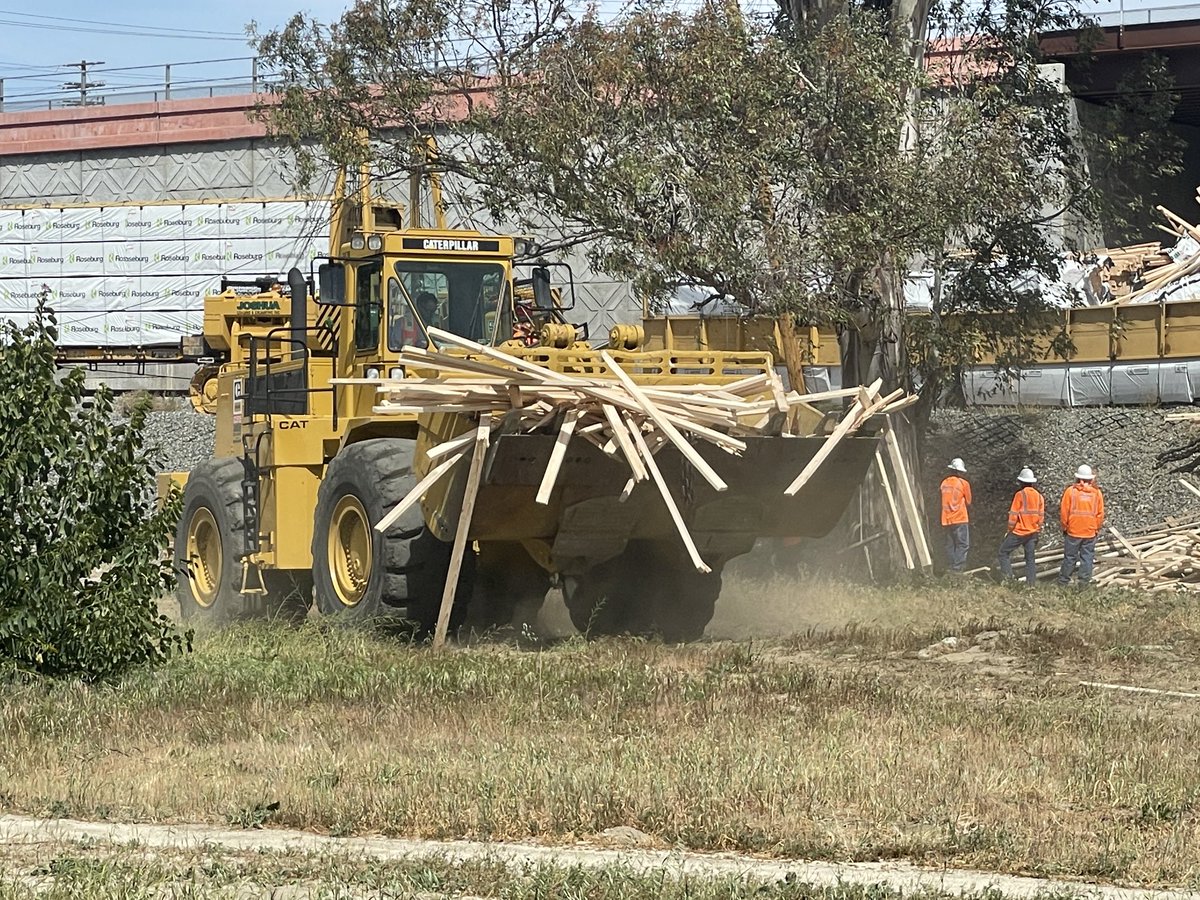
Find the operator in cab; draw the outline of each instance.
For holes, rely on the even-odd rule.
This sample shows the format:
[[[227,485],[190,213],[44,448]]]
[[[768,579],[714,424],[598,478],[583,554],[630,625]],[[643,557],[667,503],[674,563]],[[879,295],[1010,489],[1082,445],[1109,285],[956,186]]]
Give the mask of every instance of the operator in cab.
[[[398,297],[393,300],[392,310],[401,314],[393,316],[390,326],[389,345],[395,348],[409,347],[428,348],[427,329],[431,327],[443,327],[438,315],[438,305],[436,296],[428,291],[419,291],[414,298],[417,316],[413,315],[408,305],[400,302]]]

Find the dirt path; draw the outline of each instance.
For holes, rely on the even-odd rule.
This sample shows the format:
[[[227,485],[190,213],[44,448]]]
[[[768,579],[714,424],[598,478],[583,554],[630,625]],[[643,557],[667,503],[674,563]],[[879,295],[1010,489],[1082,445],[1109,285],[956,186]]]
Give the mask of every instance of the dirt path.
[[[695,877],[741,877],[761,882],[774,882],[789,877],[818,886],[885,884],[908,895],[918,891],[940,891],[955,895],[975,894],[991,888],[1013,899],[1071,895],[1106,900],[1182,900],[1200,897],[1199,893],[1126,888],[963,870],[930,870],[902,863],[838,863],[759,859],[745,856],[639,849],[602,849],[577,845],[568,847],[462,841],[445,842],[374,837],[338,838],[282,829],[239,831],[210,826],[95,823],[61,819],[47,820],[17,816],[0,816],[0,844],[56,844],[88,841],[116,845],[135,843],[145,848],[181,850],[215,847],[234,852],[298,852],[387,861],[434,856],[453,861],[500,861],[521,865],[528,863],[599,868],[621,865],[637,871],[658,871]]]

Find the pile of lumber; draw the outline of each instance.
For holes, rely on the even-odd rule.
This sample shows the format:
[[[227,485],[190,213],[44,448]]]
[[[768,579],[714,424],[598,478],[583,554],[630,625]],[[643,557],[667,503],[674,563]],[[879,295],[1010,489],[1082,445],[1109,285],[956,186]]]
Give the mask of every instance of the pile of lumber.
[[[413,490],[375,526],[384,531],[460,462],[470,458],[465,495],[435,644],[441,641],[455,585],[491,433],[500,426],[525,432],[558,432],[535,501],[548,505],[571,440],[584,439],[627,465],[630,474],[620,498],[625,499],[640,481],[654,482],[695,568],[708,572],[654,456],[662,447],[673,446],[715,491],[727,491],[727,484],[697,450],[694,442],[703,441],[735,456],[746,450],[745,436],[805,437],[803,424],[824,421],[812,403],[834,400],[852,401],[825,436],[825,442],[783,492],[795,496],[816,474],[840,442],[876,416],[888,416],[909,406],[918,399],[899,390],[883,396],[879,381],[871,386],[806,394],[785,390],[774,370],[722,384],[640,384],[606,351],[588,351],[575,372],[560,372],[437,329],[428,331],[437,349],[406,348],[399,361],[412,377],[401,379],[334,379],[341,383],[374,383],[378,393],[375,414],[390,415],[455,412],[477,418],[476,428],[432,448],[427,455],[435,465]],[[888,489],[897,526],[907,524],[924,565],[929,553],[911,493],[904,495],[910,480],[894,455],[892,468],[900,484],[902,505]]]
[[[1113,297],[1121,301],[1133,291],[1136,283],[1143,279],[1145,274],[1171,262],[1170,258],[1163,253],[1161,243],[1156,241],[1113,248],[1100,248],[1093,251],[1095,256],[1107,259],[1108,264],[1101,269],[1101,279],[1107,286]]]
[[[1160,205],[1155,208],[1168,221],[1168,226],[1158,226],[1176,238],[1192,239],[1184,244],[1187,249],[1182,252],[1164,251],[1157,256],[1161,263],[1152,267],[1145,265],[1137,286],[1119,299],[1123,303],[1155,302],[1167,291],[1200,274],[1200,228],[1179,215]]]
[[[1180,591],[1200,592],[1200,519],[1187,522],[1170,521],[1127,537],[1113,528],[1104,548],[1104,566],[1098,566],[1093,581],[1097,586],[1113,586],[1145,590],[1149,592]]]

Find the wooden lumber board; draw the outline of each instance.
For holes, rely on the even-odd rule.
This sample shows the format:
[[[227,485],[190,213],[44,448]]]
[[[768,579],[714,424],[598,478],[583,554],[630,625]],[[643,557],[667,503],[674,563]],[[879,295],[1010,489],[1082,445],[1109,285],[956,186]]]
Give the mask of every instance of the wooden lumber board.
[[[673,424],[641,390],[640,388],[606,351],[601,351],[601,358],[609,369],[618,379],[654,424],[666,435],[706,481],[718,492],[727,490],[728,486]],[[634,435],[640,451],[644,442],[640,440],[640,432]],[[651,472],[657,469],[656,465]]]
[[[375,530],[382,533],[390,527],[442,477],[466,455],[466,451],[461,451],[450,457],[428,472],[424,478],[390,511],[375,525]]]
[[[434,447],[429,449],[426,454],[430,460],[435,460],[447,454],[462,450],[472,445],[476,439],[474,432],[468,432],[460,436],[443,442]]]
[[[883,458],[881,451],[877,445],[875,452],[875,461],[895,531],[904,556],[906,568],[911,570],[916,568],[904,527]]]
[[[372,411],[377,415],[404,415],[437,412],[472,414],[477,413],[491,413],[497,411],[493,404],[476,403],[470,404],[453,404],[448,403],[435,406],[429,405],[408,405],[390,404],[373,406]]]
[[[858,398],[807,464],[784,491],[786,496],[795,496],[799,491],[812,477],[840,442],[858,423],[863,412],[862,398]]]
[[[556,382],[560,384],[571,384],[581,381],[578,378],[537,365],[517,356],[511,355],[440,329],[430,328],[430,335],[449,344],[470,350],[489,359],[496,360],[505,368],[531,376],[540,382]]]
[[[924,568],[932,566],[932,558],[924,526],[912,489],[912,482],[904,462],[902,453],[890,419],[884,431],[884,439],[900,491],[901,497],[913,531],[918,560]]]
[[[515,371],[544,382],[552,382],[588,392],[605,389],[599,383],[549,369],[458,336],[436,329],[431,329],[431,335],[509,366]],[[731,392],[752,387],[756,388],[769,383],[769,375],[764,373],[730,383],[719,384],[720,389]],[[719,385],[671,386],[657,385],[651,389],[658,391],[684,391],[688,390],[703,391]],[[607,351],[601,351],[601,357],[611,371],[615,365],[627,379],[627,373],[613,362]],[[449,357],[457,362],[457,358]]]
[[[1200,699],[1200,693],[1143,687],[1109,683],[1086,681],[1078,681],[1079,686],[1088,687],[1105,690],[1163,696],[1184,699]]]
[[[620,449],[632,471],[634,482],[645,480],[649,477],[648,471],[643,463],[636,445],[627,429],[626,423],[612,405],[604,404],[601,408],[610,428],[613,438]]]
[[[1138,565],[1139,568],[1144,568],[1144,561],[1142,556],[1137,549],[1132,546],[1115,526],[1110,526],[1110,532],[1115,539],[1127,550]]]
[[[552,450],[551,455],[535,498],[535,502],[542,505],[548,505],[569,444],[573,433],[582,413],[580,409],[569,409],[566,414]]]
[[[1200,488],[1198,488],[1186,479],[1180,478],[1179,482],[1183,487],[1196,496],[1200,497]]]
[[[920,395],[913,394],[896,401],[884,407],[880,412],[884,414],[890,414],[904,410],[914,405],[920,401]]]
[[[1200,242],[1200,228],[1194,225],[1172,211],[1161,205],[1157,205],[1155,209],[1170,221],[1184,231]]]
[[[490,414],[481,416],[476,432],[476,441],[472,455],[464,497],[453,544],[451,556],[434,635],[433,650],[439,650],[444,646],[466,547],[467,539],[480,484],[490,438]]]
[[[518,358],[497,352],[489,356],[494,362],[485,361],[415,348],[407,348],[399,357],[399,364],[416,368],[425,368],[437,371],[449,371],[466,372],[508,381],[532,378],[537,381],[545,380],[539,373],[519,370],[510,363]],[[477,346],[470,342],[466,343],[474,345],[464,349],[472,349]]]
[[[772,368],[768,374],[770,379],[769,385],[774,403],[777,410],[784,413],[788,412],[789,408],[789,401],[785,394],[782,381],[775,370]]]
[[[835,429],[784,492],[786,496],[795,496],[799,491],[812,477],[841,441],[858,426],[867,407],[871,404],[878,389],[878,383],[862,391]]]
[[[701,573],[711,573],[710,567],[703,561],[661,472],[642,434],[641,429],[631,422],[631,431],[633,440],[645,464],[661,495],[694,566]]]
[[[611,403],[636,412],[643,412],[645,396],[638,385],[619,367],[605,351],[600,351],[605,363],[616,375],[631,396],[627,397],[609,387],[597,388],[572,376],[556,372],[438,329],[430,329],[431,335],[445,341],[512,364],[526,374],[542,380],[573,387],[602,401]],[[659,420],[655,422],[674,440],[677,436],[681,451],[715,489],[724,491],[728,487],[678,432],[677,426],[712,439],[717,433],[700,425],[655,409]],[[730,441],[727,435],[720,435],[726,444]],[[667,428],[663,428],[662,422],[667,422]]]
[[[845,399],[854,396],[858,393],[858,387],[832,390],[821,392],[801,394],[794,390],[788,393],[787,398],[790,406],[799,403],[812,403],[831,400]]]

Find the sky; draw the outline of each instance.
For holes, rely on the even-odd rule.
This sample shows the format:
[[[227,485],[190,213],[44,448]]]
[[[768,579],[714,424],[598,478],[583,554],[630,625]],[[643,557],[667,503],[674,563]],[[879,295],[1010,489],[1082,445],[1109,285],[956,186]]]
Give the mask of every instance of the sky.
[[[157,0],[55,0],[51,3],[32,3],[27,0],[0,0],[0,70],[6,102],[25,97],[48,96],[66,81],[78,80],[77,71],[62,66],[84,59],[106,63],[97,70],[142,66],[156,67],[132,72],[97,72],[93,79],[106,81],[107,88],[163,81],[162,64],[173,63],[172,81],[250,75],[250,61],[191,66],[178,65],[187,61],[224,59],[253,56],[243,32],[253,18],[264,31],[282,24],[296,11],[306,11],[325,21],[335,19],[351,0],[190,0],[168,3]]]
[[[61,85],[78,79],[78,70],[67,65],[83,59],[105,63],[89,74],[89,81],[105,81],[102,93],[159,88],[164,78],[163,64],[170,63],[177,93],[189,80],[198,84],[226,78],[228,84],[250,79],[252,50],[243,33],[252,19],[265,31],[283,24],[294,12],[305,11],[324,21],[335,20],[351,0],[194,0],[172,3],[155,0],[58,0],[36,5],[26,0],[0,0],[0,70],[6,109],[22,108],[65,96]],[[1103,13],[1107,25],[1123,4],[1126,22],[1178,18],[1200,18],[1200,0],[1123,0],[1081,0],[1090,12]],[[195,61],[217,61],[196,65],[183,65]]]

